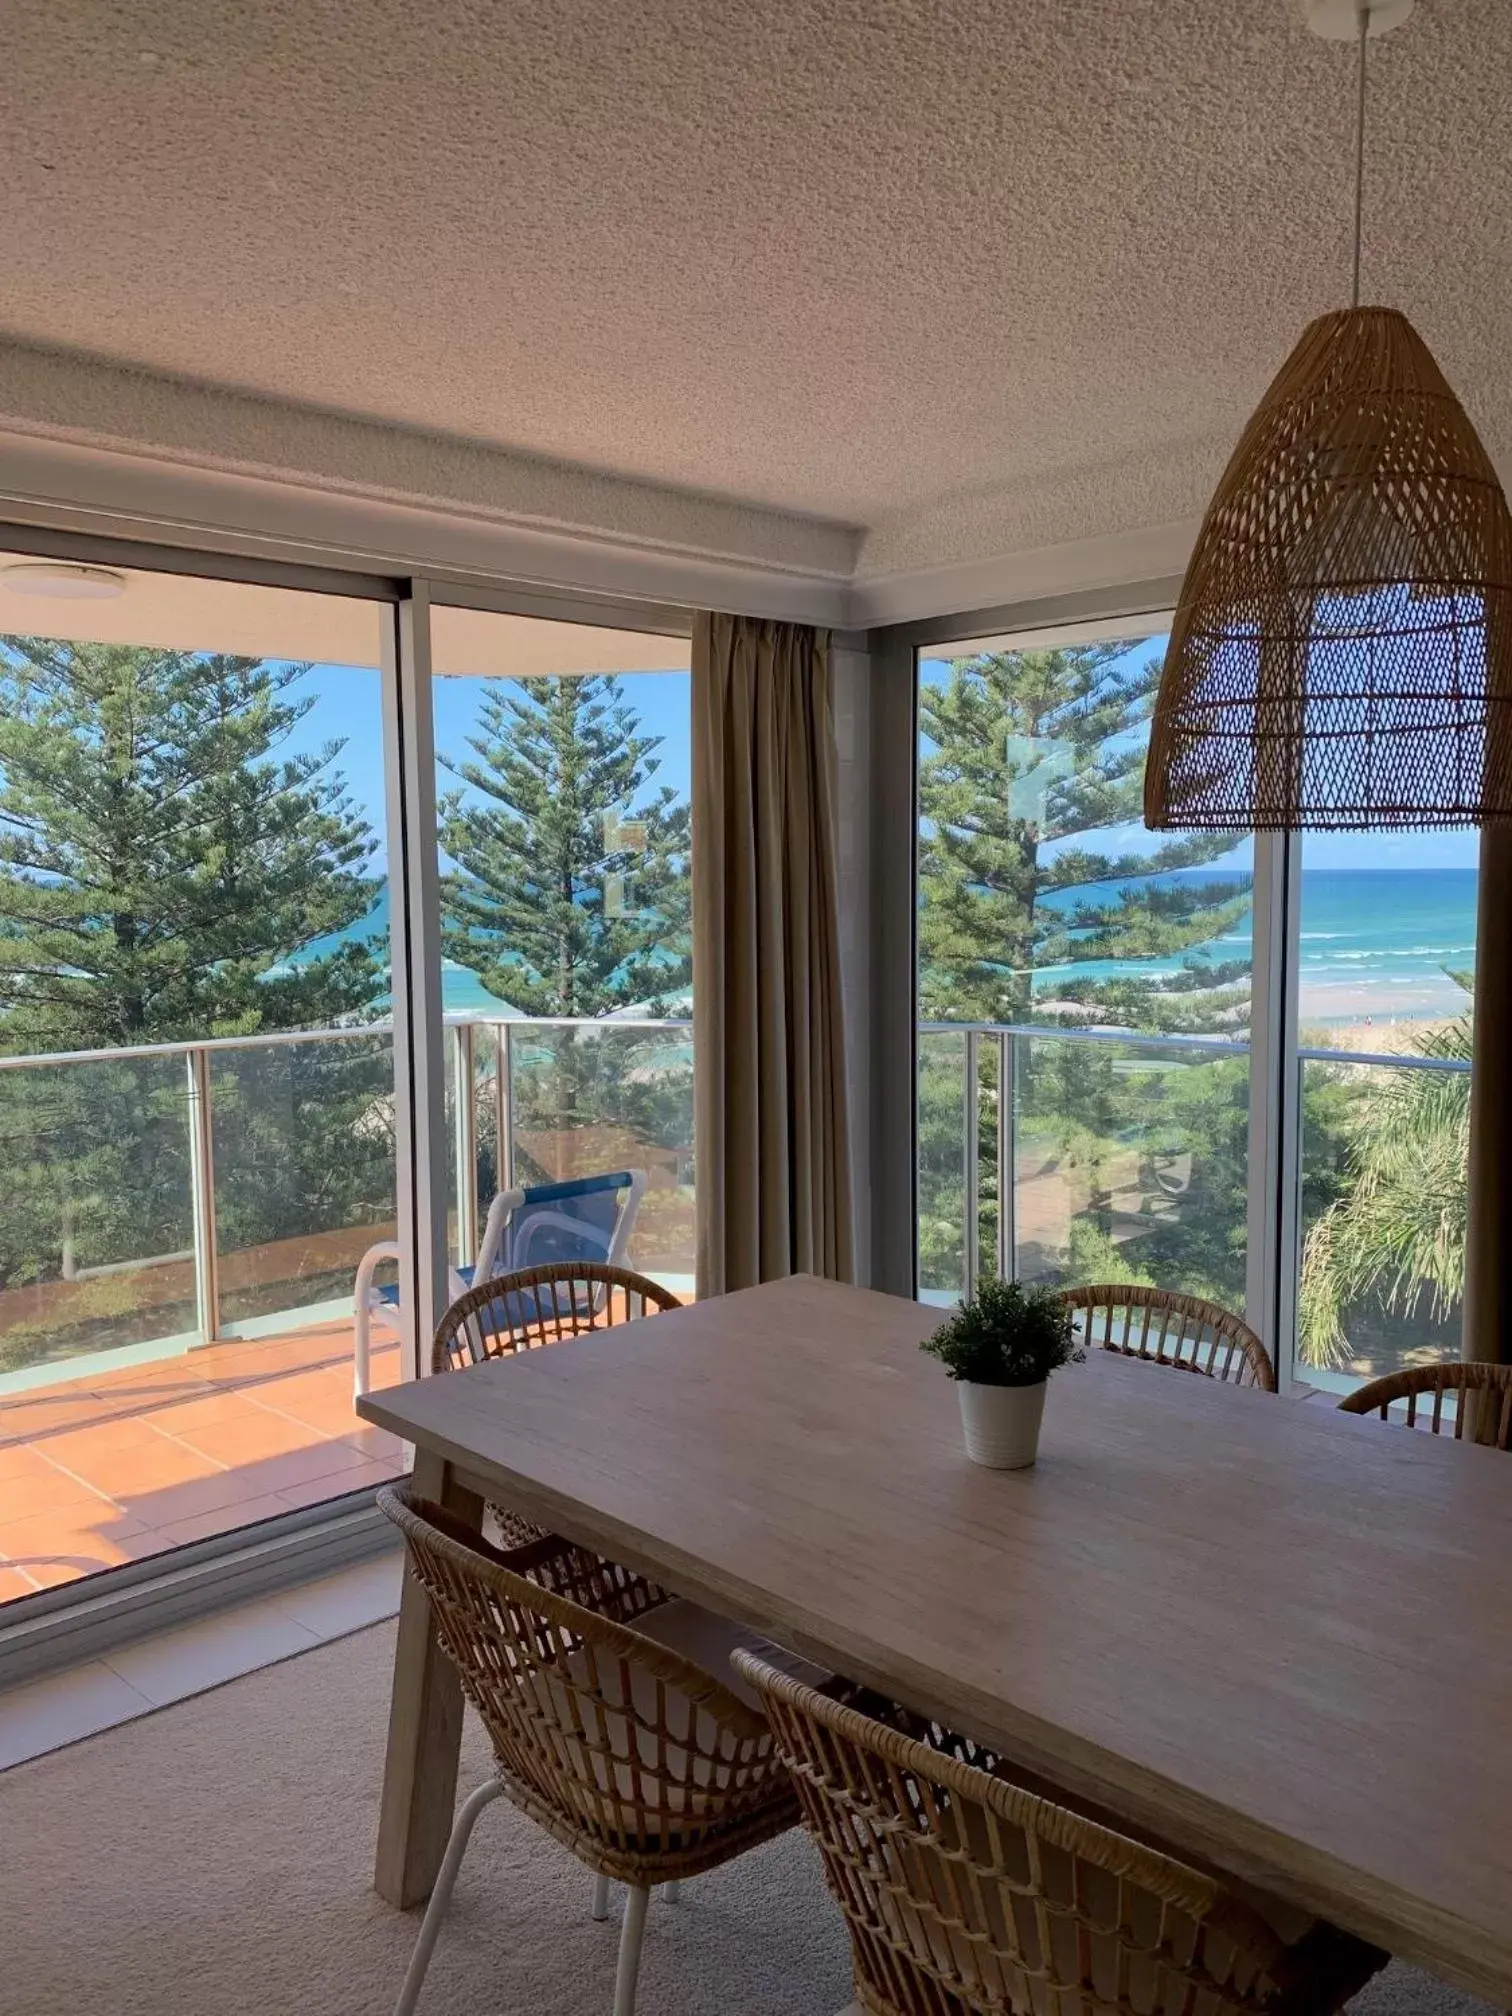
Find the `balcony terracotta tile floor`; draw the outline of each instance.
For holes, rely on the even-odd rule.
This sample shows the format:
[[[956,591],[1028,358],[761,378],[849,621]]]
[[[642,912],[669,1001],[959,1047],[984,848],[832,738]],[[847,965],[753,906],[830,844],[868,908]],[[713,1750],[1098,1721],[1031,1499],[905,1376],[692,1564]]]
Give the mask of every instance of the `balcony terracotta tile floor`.
[[[266,1338],[228,1341],[155,1363],[0,1397],[0,1602],[387,1480],[402,1468],[398,1440],[359,1421],[352,1410],[351,1329],[343,1323]],[[398,1378],[398,1347],[374,1346],[373,1381],[381,1386]]]

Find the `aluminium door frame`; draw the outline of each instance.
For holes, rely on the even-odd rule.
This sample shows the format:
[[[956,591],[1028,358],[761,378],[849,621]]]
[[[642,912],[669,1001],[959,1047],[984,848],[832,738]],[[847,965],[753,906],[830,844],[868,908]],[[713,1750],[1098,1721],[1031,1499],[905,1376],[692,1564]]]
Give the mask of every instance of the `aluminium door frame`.
[[[976,638],[1094,640],[1168,625],[1180,588],[1179,576],[970,610],[873,630],[869,639],[879,703],[873,722],[874,888],[889,899],[875,920],[872,991],[874,1142],[880,1165],[874,1177],[874,1237],[879,1255],[896,1255],[890,1279],[876,1281],[894,1292],[917,1294],[917,872],[918,664],[924,653]],[[1246,1317],[1270,1351],[1282,1392],[1293,1384],[1300,1225],[1301,1084],[1297,1045],[1297,969],[1300,845],[1295,835],[1255,834],[1254,849],[1250,1098],[1246,1182]],[[906,1034],[896,1010],[905,975],[910,1009]],[[913,691],[910,707],[898,705],[894,689],[905,675]],[[897,835],[906,818],[910,858],[905,871]],[[909,915],[904,926],[896,893],[907,888]]]

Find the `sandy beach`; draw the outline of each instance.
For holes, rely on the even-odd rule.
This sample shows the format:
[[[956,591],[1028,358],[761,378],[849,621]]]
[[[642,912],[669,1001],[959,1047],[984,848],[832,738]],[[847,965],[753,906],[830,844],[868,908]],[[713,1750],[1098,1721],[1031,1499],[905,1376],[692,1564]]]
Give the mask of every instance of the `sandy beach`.
[[[1299,1017],[1299,1043],[1303,1049],[1333,1049],[1346,1053],[1387,1054],[1421,1054],[1433,1035],[1453,1025],[1456,1015],[1401,1016],[1390,1020],[1378,1017],[1348,1022],[1326,1022]]]

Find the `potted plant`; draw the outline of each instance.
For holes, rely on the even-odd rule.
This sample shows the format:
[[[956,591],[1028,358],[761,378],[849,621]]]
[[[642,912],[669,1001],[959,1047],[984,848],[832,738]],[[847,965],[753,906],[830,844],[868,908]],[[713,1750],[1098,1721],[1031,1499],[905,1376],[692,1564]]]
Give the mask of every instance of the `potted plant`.
[[[1035,1461],[1049,1374],[1086,1354],[1073,1335],[1072,1313],[1055,1290],[1047,1287],[1026,1288],[1018,1282],[994,1277],[983,1282],[975,1296],[960,1307],[920,1348],[939,1359],[958,1386],[966,1452],[972,1462],[1000,1469],[1027,1467]]]

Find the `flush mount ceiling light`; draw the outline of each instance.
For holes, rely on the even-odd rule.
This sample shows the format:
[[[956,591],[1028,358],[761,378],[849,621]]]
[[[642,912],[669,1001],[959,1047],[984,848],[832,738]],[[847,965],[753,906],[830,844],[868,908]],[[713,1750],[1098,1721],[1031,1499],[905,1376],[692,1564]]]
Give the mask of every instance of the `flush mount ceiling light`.
[[[1512,516],[1488,455],[1423,340],[1398,310],[1359,304],[1367,40],[1405,20],[1413,0],[1311,0],[1307,22],[1330,40],[1349,35],[1358,45],[1353,304],[1310,323],[1244,431],[1204,518],[1177,606],[1154,714],[1146,775],[1145,822],[1153,828],[1334,829],[1471,825],[1512,814]]]
[[[44,561],[10,562],[0,568],[0,584],[14,593],[42,598],[65,600],[103,600],[118,597],[126,591],[129,584],[127,575],[112,570],[75,563]]]

